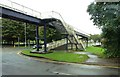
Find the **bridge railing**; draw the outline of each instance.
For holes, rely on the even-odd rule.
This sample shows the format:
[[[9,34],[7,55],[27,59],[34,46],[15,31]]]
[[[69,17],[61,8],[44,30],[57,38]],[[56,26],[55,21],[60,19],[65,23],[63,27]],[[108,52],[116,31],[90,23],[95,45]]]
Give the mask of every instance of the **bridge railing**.
[[[54,41],[52,42],[47,44],[47,50],[49,51],[50,50],[58,47],[66,44],[66,38],[56,41]],[[68,43],[70,43],[69,40]],[[44,48],[44,47],[45,46],[41,47]]]
[[[55,48],[63,45],[66,44],[66,39],[61,39],[63,40],[54,41],[51,43],[49,43],[47,48],[48,50],[53,49]]]
[[[25,6],[12,1],[8,0],[1,0],[0,2],[0,6],[13,10],[18,12],[23,13],[27,15],[29,15],[39,18],[41,18],[41,13],[37,11],[32,9]]]

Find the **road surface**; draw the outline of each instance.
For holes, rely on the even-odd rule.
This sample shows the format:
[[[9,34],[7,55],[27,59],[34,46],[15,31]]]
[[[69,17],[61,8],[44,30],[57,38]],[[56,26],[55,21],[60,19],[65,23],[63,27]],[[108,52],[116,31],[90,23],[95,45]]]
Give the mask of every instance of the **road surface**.
[[[116,68],[110,68],[98,66],[91,65],[75,64],[65,64],[53,63],[40,61],[40,60],[28,57],[19,55],[18,53],[17,55],[18,52],[24,49],[25,48],[18,48],[9,47],[5,48],[2,48],[2,74],[5,75],[118,75],[120,70],[120,69]]]

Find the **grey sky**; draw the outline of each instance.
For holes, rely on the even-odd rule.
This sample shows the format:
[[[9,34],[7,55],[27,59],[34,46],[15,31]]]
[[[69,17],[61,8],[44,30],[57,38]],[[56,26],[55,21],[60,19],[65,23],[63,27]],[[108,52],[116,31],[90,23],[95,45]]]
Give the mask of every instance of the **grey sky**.
[[[87,6],[92,2],[95,0],[10,0],[26,6],[33,9],[43,13],[53,11],[59,12],[62,16],[66,22],[67,23],[71,25],[76,29],[83,32],[90,34],[100,34],[101,32],[102,31],[97,28],[95,27],[97,26],[93,26],[93,22],[90,20],[90,16],[89,15],[86,11],[87,10]]]

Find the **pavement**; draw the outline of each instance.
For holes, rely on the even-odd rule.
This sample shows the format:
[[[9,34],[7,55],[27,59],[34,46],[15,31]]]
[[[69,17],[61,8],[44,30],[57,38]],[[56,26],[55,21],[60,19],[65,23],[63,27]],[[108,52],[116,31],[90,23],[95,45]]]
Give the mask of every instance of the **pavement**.
[[[116,68],[120,68],[120,63],[119,59],[108,59],[100,58],[96,55],[93,54],[89,52],[75,52],[75,54],[85,54],[89,56],[89,58],[85,63],[84,61],[85,64],[94,65],[104,66],[109,67]]]
[[[72,63],[64,62],[54,61],[44,58],[39,58],[30,56],[33,58],[37,60],[39,60],[45,62],[49,62],[57,64],[80,64],[91,65],[104,67],[113,68],[120,68],[120,61],[117,59],[108,59],[100,58],[96,55],[93,54],[89,52],[73,52],[76,54],[84,54],[88,55],[89,59],[86,61],[82,63]],[[18,54],[22,56],[26,56],[25,55],[21,53],[21,51],[16,54]],[[26,58],[28,58],[27,56]]]

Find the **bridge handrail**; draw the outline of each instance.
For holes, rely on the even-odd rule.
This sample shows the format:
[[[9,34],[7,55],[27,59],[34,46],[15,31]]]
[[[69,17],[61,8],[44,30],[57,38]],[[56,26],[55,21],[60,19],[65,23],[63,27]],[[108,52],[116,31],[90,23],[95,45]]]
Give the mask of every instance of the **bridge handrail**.
[[[8,0],[3,0],[2,2],[1,0],[0,6],[3,7],[16,11],[21,13],[33,16],[39,18],[41,18],[41,13],[37,11],[25,6],[12,1]],[[4,5],[4,1],[5,3],[9,2],[9,5],[5,4]],[[19,8],[14,6],[16,5],[20,7],[19,9],[18,9]],[[31,13],[29,12],[28,11],[28,10],[32,12]],[[20,9],[21,7],[22,9],[21,11]],[[5,2],[6,1],[8,2]],[[25,9],[26,9],[26,10],[25,11]],[[35,15],[35,13],[36,13],[36,14]],[[38,16],[38,14],[39,14],[39,15]]]
[[[63,45],[66,44],[66,38],[56,41],[54,41],[50,43],[47,44],[47,49],[48,51],[55,48]],[[45,46],[41,47],[44,48],[44,47]],[[69,41],[68,42],[69,44]]]

